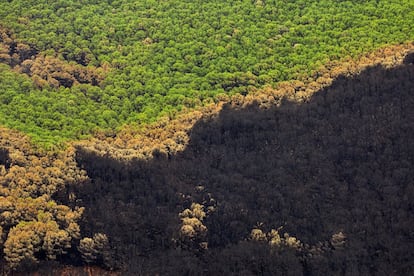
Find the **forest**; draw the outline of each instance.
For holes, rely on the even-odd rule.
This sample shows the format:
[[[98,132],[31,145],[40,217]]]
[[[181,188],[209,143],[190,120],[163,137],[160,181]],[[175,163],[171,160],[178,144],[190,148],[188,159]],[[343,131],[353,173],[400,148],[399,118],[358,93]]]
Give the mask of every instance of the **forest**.
[[[190,142],[185,150],[172,156],[156,155],[152,161],[135,160],[124,162],[88,151],[78,150],[76,159],[81,168],[85,169],[90,179],[88,183],[80,186],[76,192],[81,200],[88,203],[85,216],[91,224],[85,230],[92,232],[98,230],[116,238],[113,242],[121,263],[126,263],[130,274],[229,275],[408,275],[413,271],[412,213],[414,194],[413,186],[414,98],[414,64],[390,69],[377,66],[367,69],[357,76],[339,78],[330,86],[320,91],[305,104],[300,105],[286,101],[276,108],[262,109],[253,104],[235,110],[225,106],[218,116],[200,121],[191,129]]]
[[[0,275],[375,275],[410,275],[414,269],[414,215],[414,37],[414,3],[408,0],[394,1],[274,0],[207,1],[47,0],[1,1],[0,18]]]
[[[151,123],[162,117],[173,117],[183,110],[200,107],[234,94],[245,95],[256,89],[275,85],[282,81],[305,78],[330,61],[354,57],[377,49],[382,46],[413,41],[414,3],[410,0],[377,1],[295,0],[190,1],[184,0],[158,1],[138,1],[122,0],[114,1],[31,0],[27,1],[2,1],[0,12],[0,63],[0,84],[2,88],[0,104],[0,124],[25,132],[45,148],[53,148],[65,141],[84,138],[100,131],[110,132],[123,126]]]

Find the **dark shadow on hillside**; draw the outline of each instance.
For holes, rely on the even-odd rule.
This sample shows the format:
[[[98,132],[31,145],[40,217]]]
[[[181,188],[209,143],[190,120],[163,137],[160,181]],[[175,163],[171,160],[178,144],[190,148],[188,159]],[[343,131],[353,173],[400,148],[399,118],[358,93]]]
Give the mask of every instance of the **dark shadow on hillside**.
[[[9,170],[11,161],[10,163],[9,151],[7,149],[1,148],[0,149],[0,165],[4,165],[7,170],[8,168]]]
[[[414,64],[414,51],[410,52],[409,52],[405,57],[403,61],[403,64],[410,65],[410,64]]]
[[[274,275],[298,274],[309,275],[406,275],[414,270],[414,217],[414,65],[407,63],[396,68],[386,69],[379,66],[368,68],[359,75],[350,78],[340,77],[329,87],[318,92],[305,104],[296,104],[285,101],[281,106],[263,110],[254,105],[236,110],[225,107],[216,119],[206,119],[197,123],[192,130],[190,143],[186,150],[169,159],[159,156],[148,162],[136,160],[128,164],[106,157],[102,158],[79,149],[77,155],[78,165],[85,169],[92,180],[77,190],[78,199],[87,208],[83,228],[85,233],[104,232],[111,238],[114,251],[131,274],[154,274],[191,275],[195,274]],[[251,230],[258,224],[265,231],[283,226],[282,232],[287,232],[309,245],[329,240],[332,234],[342,231],[347,238],[344,250],[327,249],[329,253],[307,254],[287,250],[271,251],[267,245],[242,241],[247,239]],[[208,229],[208,250],[186,247],[177,248],[177,234],[180,224],[178,213],[190,206],[192,201],[216,208],[204,221]]]

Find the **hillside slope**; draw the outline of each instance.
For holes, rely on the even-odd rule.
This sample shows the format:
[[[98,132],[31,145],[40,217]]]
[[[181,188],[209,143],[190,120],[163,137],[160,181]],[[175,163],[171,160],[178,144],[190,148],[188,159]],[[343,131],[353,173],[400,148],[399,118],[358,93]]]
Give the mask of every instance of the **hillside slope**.
[[[64,0],[51,2],[47,0],[3,1],[0,13],[0,63],[0,109],[0,124],[26,133],[45,148],[51,148],[69,140],[84,138],[101,131],[112,132],[125,124],[134,125],[151,123],[162,117],[173,117],[183,109],[204,106],[229,95],[246,94],[265,86],[273,86],[283,81],[307,78],[327,62],[356,57],[387,45],[405,43],[414,39],[414,2],[409,0],[384,0],[354,1],[316,0],[301,1],[283,0],[202,1],[172,0],[168,1],[136,0],[99,1],[91,0],[82,1]]]
[[[98,231],[109,235],[114,253],[112,261],[129,274],[157,274],[248,275],[255,274],[278,275],[296,274],[317,275],[406,275],[413,271],[413,227],[414,177],[414,66],[409,56],[404,64],[394,68],[371,67],[356,75],[339,77],[330,85],[312,96],[306,103],[300,104],[284,100],[280,106],[263,109],[254,104],[241,108],[224,107],[218,116],[200,120],[191,130],[189,143],[185,150],[174,155],[156,154],[150,161],[136,160],[125,162],[78,148],[77,161],[80,167],[85,169],[91,180],[75,190],[79,200],[86,208],[82,229],[87,236]]]

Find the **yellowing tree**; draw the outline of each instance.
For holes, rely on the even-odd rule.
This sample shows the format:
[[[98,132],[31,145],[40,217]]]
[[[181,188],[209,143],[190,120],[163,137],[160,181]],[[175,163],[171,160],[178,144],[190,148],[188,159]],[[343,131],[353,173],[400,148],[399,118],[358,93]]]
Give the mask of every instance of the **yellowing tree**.
[[[78,246],[78,250],[80,251],[83,261],[89,264],[94,263],[102,264],[107,267],[111,269],[111,259],[109,241],[106,235],[101,233],[96,233],[98,234],[94,234],[93,238],[87,238],[89,237],[84,238],[80,241],[80,245]]]
[[[38,261],[35,254],[39,252],[43,252],[47,258],[53,260],[59,255],[65,254],[67,249],[71,247],[71,242],[73,238],[79,238],[79,228],[75,228],[74,232],[73,222],[68,224],[66,229],[63,222],[60,226],[51,213],[39,211],[36,219],[29,222],[23,221],[20,222],[9,231],[7,238],[4,244],[4,250],[5,258],[10,268],[15,269],[24,261],[34,263]],[[81,210],[78,216],[71,216],[74,217],[80,217]]]

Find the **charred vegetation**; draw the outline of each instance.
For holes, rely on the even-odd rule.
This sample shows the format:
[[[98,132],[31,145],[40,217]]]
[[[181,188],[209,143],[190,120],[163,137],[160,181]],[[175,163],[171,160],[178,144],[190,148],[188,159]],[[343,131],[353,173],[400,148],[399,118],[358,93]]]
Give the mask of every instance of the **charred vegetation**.
[[[219,273],[238,275],[262,274],[271,275],[302,274],[306,275],[391,274],[408,275],[413,269],[413,203],[414,159],[414,66],[409,62],[395,68],[371,67],[356,75],[338,77],[330,86],[322,89],[302,105],[285,99],[279,107],[260,108],[254,103],[245,108],[224,107],[218,116],[203,118],[190,131],[190,142],[184,151],[171,156],[159,153],[147,161],[137,159],[126,162],[78,148],[77,164],[87,172],[91,182],[78,186],[76,193],[81,204],[86,207],[82,229],[88,233],[99,231],[108,234],[118,266],[131,274],[192,274],[215,275]],[[201,203],[207,215],[201,222],[207,229],[202,236],[185,240],[180,233],[180,213],[187,208],[192,208],[192,203]],[[267,243],[269,234],[255,240],[250,236],[252,229],[258,229],[264,233],[276,228],[288,242],[290,233],[300,241],[300,247],[281,246],[276,249]]]

